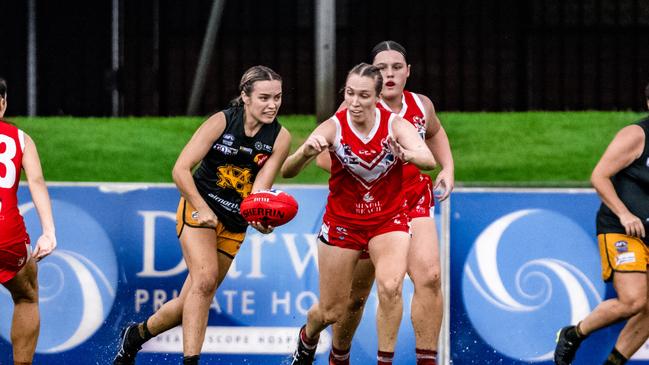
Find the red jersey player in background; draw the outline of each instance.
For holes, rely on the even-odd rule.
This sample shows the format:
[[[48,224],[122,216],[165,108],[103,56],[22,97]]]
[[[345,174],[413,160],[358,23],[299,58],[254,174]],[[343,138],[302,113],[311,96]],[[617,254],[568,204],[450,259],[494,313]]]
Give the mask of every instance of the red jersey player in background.
[[[414,293],[411,306],[411,319],[415,333],[417,365],[436,365],[437,347],[443,312],[443,301],[441,289],[439,245],[433,210],[433,185],[429,176],[420,172],[418,168],[411,164],[405,164],[402,185],[408,204],[408,215],[411,220],[411,238],[407,272],[414,285]],[[371,53],[371,61],[381,70],[383,85],[379,106],[398,115],[413,124],[442,168],[435,181],[434,189],[442,192],[436,197],[441,201],[446,200],[454,187],[454,163],[448,138],[435,112],[434,105],[428,97],[404,90],[407,80],[410,75],[410,66],[407,62],[405,48],[395,41],[382,41],[375,46]],[[364,307],[374,281],[374,266],[365,254],[356,266],[347,311],[343,319],[333,325],[333,342],[330,357],[330,365],[348,365],[352,338],[362,318]],[[331,162],[327,153],[321,153],[317,159],[318,166],[329,171]]]
[[[39,335],[40,323],[38,301],[37,262],[52,252],[56,246],[55,232],[50,201],[35,144],[29,136],[15,126],[2,120],[7,107],[7,86],[4,80],[0,78],[0,282],[11,294],[14,304],[13,317],[10,336],[13,349],[14,364],[18,365],[31,364]],[[40,219],[43,234],[38,240],[33,254],[30,248],[30,242],[23,219],[18,209],[17,192],[21,170],[25,171],[33,201]]]
[[[376,107],[384,83],[378,67],[363,63],[354,67],[348,74],[344,92],[347,107],[319,125],[300,148],[285,161],[282,170],[283,177],[293,177],[322,151],[329,149],[332,161],[329,185],[330,190],[319,238],[318,254],[320,302],[312,306],[307,314],[307,323],[301,328],[297,347],[292,360],[293,365],[312,364],[320,331],[344,317],[355,267],[362,251],[368,250],[375,269],[379,301],[377,313],[378,364],[391,364],[402,313],[402,286],[409,249],[408,219],[406,215],[405,194],[394,186],[401,186],[404,163],[410,163],[422,169],[435,168],[435,159],[411,123],[388,111]]]

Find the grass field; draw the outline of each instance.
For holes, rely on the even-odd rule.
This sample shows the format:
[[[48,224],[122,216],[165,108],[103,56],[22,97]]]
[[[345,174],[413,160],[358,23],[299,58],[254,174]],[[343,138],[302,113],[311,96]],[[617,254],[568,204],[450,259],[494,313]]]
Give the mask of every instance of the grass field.
[[[473,186],[586,186],[592,169],[607,145],[619,129],[641,118],[644,114],[629,112],[532,112],[510,113],[439,113],[450,140],[455,160],[458,185]],[[179,152],[201,122],[202,118],[177,117],[171,118],[94,118],[45,117],[41,118],[13,118],[12,120],[36,141],[44,168],[46,180],[54,181],[171,182],[171,169]],[[281,121],[293,135],[293,150],[303,141],[316,124],[314,116],[280,116]],[[312,165],[295,179],[277,181],[284,183],[326,183],[328,175]]]

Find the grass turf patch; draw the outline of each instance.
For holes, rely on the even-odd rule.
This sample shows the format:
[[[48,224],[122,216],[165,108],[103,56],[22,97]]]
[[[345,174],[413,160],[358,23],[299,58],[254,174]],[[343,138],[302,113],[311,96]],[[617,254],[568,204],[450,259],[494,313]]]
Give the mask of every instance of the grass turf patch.
[[[457,185],[477,186],[587,186],[590,173],[608,144],[619,129],[641,118],[644,114],[629,112],[592,112],[440,113],[440,118],[449,136],[456,166]],[[13,121],[36,141],[47,181],[171,182],[171,169],[180,151],[204,119],[195,117],[101,118],[43,117],[39,118],[14,118]],[[316,125],[314,116],[293,115],[280,117],[281,123],[291,132],[293,139],[291,151],[295,150],[306,138]],[[288,180],[279,178],[278,183],[326,183],[329,175],[312,164],[296,178]]]

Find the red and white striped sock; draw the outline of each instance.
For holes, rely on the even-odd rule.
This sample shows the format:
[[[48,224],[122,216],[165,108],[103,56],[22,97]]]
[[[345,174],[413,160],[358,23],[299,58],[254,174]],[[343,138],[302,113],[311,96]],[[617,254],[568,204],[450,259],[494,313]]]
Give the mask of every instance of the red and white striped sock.
[[[306,333],[306,326],[303,326],[300,332],[300,339],[303,344],[307,349],[312,350],[317,346],[319,338],[319,336],[313,339],[308,337]]]
[[[436,360],[437,355],[437,351],[433,350],[419,349],[417,347],[416,352],[417,365],[437,365]]]
[[[392,352],[378,351],[377,358],[377,365],[392,365],[394,356],[394,352]]]
[[[337,348],[332,346],[332,349],[330,353],[329,360],[329,365],[349,365],[350,363],[350,349],[344,350],[337,349]]]

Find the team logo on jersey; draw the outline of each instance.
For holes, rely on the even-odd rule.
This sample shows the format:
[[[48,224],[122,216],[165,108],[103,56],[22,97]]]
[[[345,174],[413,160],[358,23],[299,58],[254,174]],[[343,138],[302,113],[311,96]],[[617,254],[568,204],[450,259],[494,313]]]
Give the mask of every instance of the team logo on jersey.
[[[255,149],[262,151],[271,152],[272,150],[272,146],[269,145],[261,142],[260,141],[256,141],[254,145]]]
[[[239,151],[243,152],[249,155],[252,155],[254,150],[248,147],[240,146],[239,149]]]
[[[348,232],[346,228],[340,226],[336,226],[336,230],[339,236],[338,235],[338,240],[344,240],[348,234]]]
[[[343,155],[341,158],[342,164],[347,165],[358,164],[358,157],[354,155],[351,146],[348,145],[341,141],[341,144]]]
[[[374,149],[366,150],[368,149],[361,149],[363,150],[359,150],[359,155],[367,156],[371,156],[377,153],[376,152]]]
[[[255,155],[254,160],[255,163],[260,167],[262,167],[265,163],[269,157],[269,155],[260,153],[260,154]]]
[[[246,197],[250,194],[252,187],[252,173],[250,169],[240,167],[232,165],[227,165],[218,167],[218,174],[219,180],[217,183],[218,186],[225,189],[230,188],[236,190],[242,197]]]
[[[365,195],[364,193],[363,200],[364,202],[369,203],[374,201],[374,198],[368,191]]]
[[[356,154],[353,150],[351,146],[341,141],[335,152],[336,156],[341,162],[346,170],[368,190],[375,182],[388,173],[395,164],[395,158],[390,149],[387,137],[380,142],[382,147],[379,151],[366,149],[364,154],[362,154],[363,158]],[[374,152],[372,155],[370,151]]]
[[[224,145],[220,144],[216,144],[212,147],[215,149],[220,152],[224,155],[228,156],[237,154],[238,150],[234,148]]]

